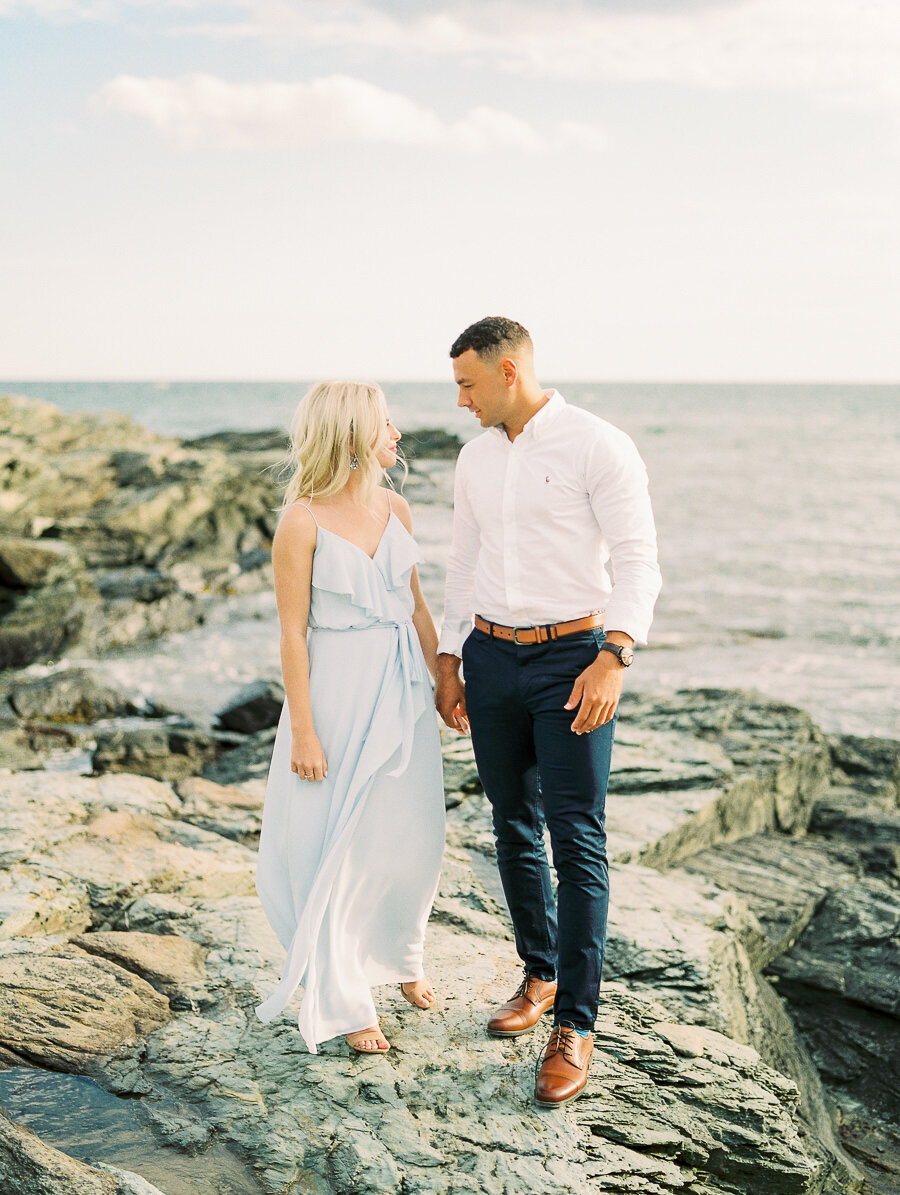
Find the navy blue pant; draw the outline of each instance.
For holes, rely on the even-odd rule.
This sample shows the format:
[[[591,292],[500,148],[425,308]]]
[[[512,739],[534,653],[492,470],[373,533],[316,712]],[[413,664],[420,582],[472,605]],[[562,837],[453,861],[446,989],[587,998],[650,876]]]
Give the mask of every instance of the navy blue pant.
[[[473,629],[462,649],[467,709],[477,767],[493,813],[499,871],[514,930],[517,949],[528,973],[558,983],[553,1019],[589,1031],[595,1024],[605,943],[608,901],[608,869],[604,816],[615,719],[587,734],[577,735],[569,729],[578,711],[564,709],[576,677],[595,660],[605,633],[601,630],[578,633],[543,644],[526,646],[500,640]],[[543,833],[546,821],[558,883],[558,908],[554,901]]]

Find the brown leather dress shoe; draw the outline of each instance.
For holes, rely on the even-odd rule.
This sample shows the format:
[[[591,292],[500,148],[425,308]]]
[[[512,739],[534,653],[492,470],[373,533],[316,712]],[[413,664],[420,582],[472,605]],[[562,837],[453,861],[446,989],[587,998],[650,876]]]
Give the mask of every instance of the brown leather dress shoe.
[[[513,997],[493,1014],[487,1025],[488,1032],[493,1036],[504,1037],[518,1036],[534,1028],[542,1016],[553,1008],[557,987],[556,981],[544,981],[537,977],[526,975]]]
[[[593,1036],[582,1037],[573,1027],[560,1025],[553,1028],[536,1080],[535,1089],[535,1101],[540,1107],[551,1108],[558,1107],[577,1097],[585,1089],[593,1046]]]

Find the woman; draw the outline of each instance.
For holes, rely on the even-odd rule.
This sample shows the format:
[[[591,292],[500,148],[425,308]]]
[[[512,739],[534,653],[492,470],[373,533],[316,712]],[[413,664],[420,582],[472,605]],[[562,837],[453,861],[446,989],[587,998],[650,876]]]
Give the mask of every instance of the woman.
[[[291,428],[293,469],[272,549],[286,699],[275,741],[264,806],[256,884],[265,913],[288,954],[277,990],[255,1010],[264,1023],[278,1015],[300,983],[304,990],[298,1024],[309,1050],[340,1033],[360,1053],[384,1053],[390,1047],[379,1026],[370,986],[396,982],[407,1001],[426,1010],[436,997],[423,972],[424,931],[438,882],[444,835],[444,806],[440,746],[429,677],[435,674],[437,635],[415,568],[420,559],[407,502],[381,484],[398,458],[399,433],[390,420],[381,389],[369,384],[332,382],[315,385],[301,401]]]

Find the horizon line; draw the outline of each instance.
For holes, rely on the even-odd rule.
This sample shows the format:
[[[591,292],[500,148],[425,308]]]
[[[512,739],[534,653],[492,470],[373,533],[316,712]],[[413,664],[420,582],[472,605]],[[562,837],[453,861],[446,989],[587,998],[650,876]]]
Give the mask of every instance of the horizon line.
[[[592,385],[750,386],[900,386],[900,378],[774,378],[768,377],[750,378],[704,377],[684,378],[623,377],[615,378],[551,377],[550,382],[561,386]],[[128,377],[21,377],[9,379],[0,378],[0,388],[22,384],[27,385],[90,384],[99,385],[153,385],[162,388],[180,384],[253,385],[309,385],[325,379],[317,376],[298,377],[214,377],[187,376]],[[384,378],[376,384],[383,386],[402,385],[445,385],[450,388],[456,387],[453,379],[429,377]],[[356,381],[370,380],[362,377],[352,377],[345,380]]]

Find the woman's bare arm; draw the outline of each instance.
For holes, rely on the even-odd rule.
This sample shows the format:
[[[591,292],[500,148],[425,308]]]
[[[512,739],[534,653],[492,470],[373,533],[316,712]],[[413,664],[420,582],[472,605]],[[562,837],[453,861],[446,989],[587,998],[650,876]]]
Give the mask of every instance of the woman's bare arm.
[[[438,635],[429,607],[422,592],[417,568],[413,567],[410,584],[415,604],[412,620],[418,636],[428,670],[433,680],[436,676]],[[408,502],[402,496],[394,494],[391,498],[393,509],[411,535],[413,534],[412,517]]]
[[[276,599],[281,629],[281,654],[282,672],[292,731],[291,770],[304,778],[322,780],[327,771],[327,762],[316,734],[310,700],[307,630],[310,602],[313,555],[316,544],[316,525],[309,512],[296,503],[283,513],[273,543],[272,556]]]

